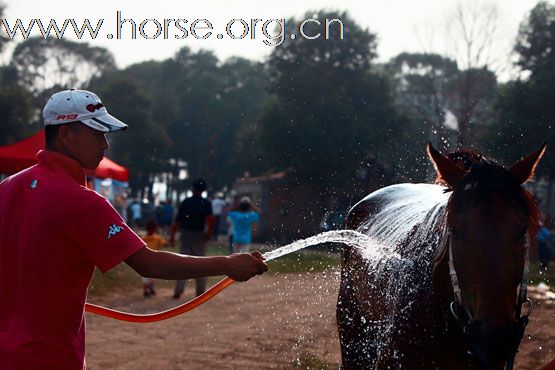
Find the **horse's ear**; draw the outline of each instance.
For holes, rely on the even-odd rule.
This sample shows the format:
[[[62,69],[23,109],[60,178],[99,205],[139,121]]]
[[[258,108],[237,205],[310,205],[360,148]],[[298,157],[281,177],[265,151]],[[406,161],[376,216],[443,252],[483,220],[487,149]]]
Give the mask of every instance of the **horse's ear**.
[[[515,178],[520,184],[524,183],[532,178],[534,174],[537,165],[544,154],[546,149],[547,142],[544,142],[542,146],[538,150],[531,153],[519,161],[512,165],[509,171]]]
[[[443,155],[432,146],[430,141],[427,146],[427,151],[429,156],[433,163],[437,173],[439,179],[444,181],[450,188],[455,188],[460,181],[465,175],[466,171],[458,166],[451,160],[447,157]]]

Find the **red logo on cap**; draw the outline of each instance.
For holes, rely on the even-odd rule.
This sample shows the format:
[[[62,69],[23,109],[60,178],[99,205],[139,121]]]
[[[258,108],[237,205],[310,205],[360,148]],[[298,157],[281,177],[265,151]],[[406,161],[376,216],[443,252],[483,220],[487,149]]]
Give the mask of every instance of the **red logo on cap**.
[[[89,112],[93,112],[97,110],[99,110],[105,106],[101,103],[96,103],[98,104],[88,104],[86,107],[86,108]]]
[[[77,118],[78,116],[78,114],[73,114],[65,115],[61,114],[63,115],[58,115],[56,119],[57,120],[71,119],[72,120]]]

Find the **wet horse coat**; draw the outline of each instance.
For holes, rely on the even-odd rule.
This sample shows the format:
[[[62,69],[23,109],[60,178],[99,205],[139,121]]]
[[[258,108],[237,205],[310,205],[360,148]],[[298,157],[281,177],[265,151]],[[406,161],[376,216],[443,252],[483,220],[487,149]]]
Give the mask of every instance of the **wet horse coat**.
[[[518,233],[533,233],[537,219],[536,208],[519,184],[529,179],[544,150],[544,146],[507,170],[483,160],[468,172],[430,148],[438,174],[453,191],[441,185],[405,184],[390,186],[369,195],[350,210],[346,227],[373,237],[385,253],[375,256],[362,250],[345,246],[342,251],[341,283],[337,308],[337,316],[344,369],[500,369],[507,360],[508,349],[513,344],[503,342],[514,337],[514,310],[509,313],[501,303],[510,302],[512,311],[519,281],[515,276],[523,273],[525,245],[521,234],[513,236],[511,229],[519,229]],[[448,309],[453,299],[453,288],[450,282],[446,236],[448,230],[454,230],[457,236],[451,236],[457,270],[460,275],[465,307],[473,316],[472,333],[487,354],[487,365],[480,364],[466,353],[469,349],[458,323]],[[487,280],[489,272],[494,283],[472,283],[479,277]],[[491,292],[496,285],[502,292]],[[468,255],[477,260],[469,262]],[[508,225],[497,224],[498,219]]]

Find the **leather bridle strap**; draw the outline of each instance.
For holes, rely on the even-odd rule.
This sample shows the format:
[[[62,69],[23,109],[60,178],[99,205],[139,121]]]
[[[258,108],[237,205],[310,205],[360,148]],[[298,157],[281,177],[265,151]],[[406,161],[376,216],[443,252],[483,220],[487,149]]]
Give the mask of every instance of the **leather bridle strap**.
[[[527,292],[529,277],[530,253],[530,238],[527,236],[525,244],[525,256],[524,263],[523,276],[521,281],[519,285],[519,291],[516,304],[517,308],[515,314],[515,319],[519,319],[521,316],[521,310],[522,306],[525,302],[529,302],[531,304],[529,299],[527,297]],[[528,312],[527,317],[530,312]]]
[[[461,307],[463,306],[462,293],[460,288],[457,274],[454,266],[452,250],[451,235],[451,230],[449,229],[446,235],[446,243],[448,243],[448,256],[449,272],[453,289],[454,296],[455,302],[459,304]]]

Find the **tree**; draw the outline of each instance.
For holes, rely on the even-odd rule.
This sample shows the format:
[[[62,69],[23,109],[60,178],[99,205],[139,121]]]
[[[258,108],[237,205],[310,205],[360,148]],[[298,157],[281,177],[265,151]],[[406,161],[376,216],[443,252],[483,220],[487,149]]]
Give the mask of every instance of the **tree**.
[[[116,70],[115,62],[112,55],[107,49],[99,47],[93,47],[85,43],[79,43],[63,39],[32,37],[18,44],[13,52],[10,65],[16,70],[20,84],[36,96],[41,95],[44,100],[55,90],[88,85],[92,79],[104,73]]]
[[[167,75],[171,74],[172,78],[166,82],[171,90],[176,108],[168,122],[168,131],[173,140],[180,143],[173,151],[175,157],[185,160],[191,177],[201,176],[207,178],[212,188],[216,189],[232,183],[239,173],[233,167],[240,162],[234,156],[244,154],[235,152],[237,134],[243,132],[241,128],[254,120],[267,96],[262,86],[267,79],[266,74],[261,64],[240,58],[234,58],[222,63],[211,52],[201,51],[193,53],[187,48],[182,48],[165,66]]]
[[[5,47],[12,39],[7,35],[3,32],[0,32],[0,53],[4,51]],[[0,19],[4,19],[4,12],[6,7],[4,3],[0,2]]]
[[[501,31],[498,26],[499,18],[499,10],[497,5],[491,2],[478,0],[459,1],[450,12],[447,18],[447,33],[449,40],[450,54],[458,63],[462,70],[476,69],[486,67],[497,71],[502,68],[500,59],[504,59],[502,55],[501,45],[499,43],[499,38]]]
[[[131,175],[130,186],[136,190],[150,189],[153,181],[153,176],[158,173],[162,162],[167,157],[171,143],[165,131],[161,129],[153,114],[152,102],[140,87],[138,83],[131,78],[117,74],[107,78],[102,79],[103,83],[98,83],[95,88],[112,115],[129,125],[129,129],[124,132],[111,134],[109,136],[111,146],[110,153],[120,163],[129,168]]]
[[[0,90],[0,122],[0,146],[10,144],[29,136],[35,132],[38,127],[32,124],[35,111],[33,108],[33,96],[22,87],[15,85],[6,85],[2,83],[2,87]],[[5,74],[6,67],[1,67],[0,73]]]
[[[494,99],[496,86],[495,73],[491,71],[498,69],[499,53],[498,37],[500,32],[497,26],[498,20],[498,10],[496,5],[476,0],[470,0],[462,2],[458,2],[455,8],[449,16],[447,21],[448,27],[447,32],[451,37],[449,44],[453,49],[451,54],[461,68],[461,72],[458,78],[454,82],[451,99],[455,107],[453,111],[457,119],[458,127],[457,146],[466,146],[472,142],[471,135],[472,128],[488,119],[487,113]]]
[[[17,85],[17,80],[15,77],[15,71],[10,66],[2,66],[0,69],[0,123],[0,145],[6,145],[15,142],[32,134],[37,129],[31,124],[35,113],[33,109],[33,97],[27,90]],[[3,33],[0,33],[0,54],[11,39]],[[4,3],[0,3],[0,18],[3,18],[5,7]]]
[[[244,126],[253,121],[267,95],[262,86],[267,77],[261,63],[252,62],[242,58],[233,58],[221,63],[211,52],[201,51],[193,53],[186,47],[176,53],[174,57],[161,61],[149,61],[132,65],[112,75],[108,74],[102,79],[112,79],[118,76],[130,79],[149,99],[148,107],[150,116],[155,118],[157,130],[166,134],[172,145],[167,145],[166,157],[159,159],[157,175],[166,179],[170,187],[179,191],[185,190],[188,180],[179,179],[179,172],[186,167],[190,178],[201,176],[206,178],[213,190],[232,184],[240,172],[237,166],[241,161],[234,155],[243,156],[241,152],[236,153],[236,137]]]
[[[237,143],[241,142],[246,131],[252,126],[262,107],[269,98],[265,88],[268,80],[268,73],[262,63],[250,61],[246,59],[234,57],[227,60],[220,66],[218,72],[221,89],[219,93],[219,103],[217,107],[220,116],[218,126],[210,138],[210,146],[214,151],[211,157],[214,173],[219,175],[213,177],[215,184],[221,186],[233,183],[238,176],[242,174],[246,169],[243,157],[252,152],[252,146],[240,147]]]
[[[415,118],[416,123],[427,135],[436,147],[446,150],[448,142],[448,134],[445,127],[445,116],[450,107],[448,99],[449,95],[448,88],[452,86],[452,82],[459,72],[456,62],[439,54],[423,53],[401,53],[390,61],[386,66],[387,70],[395,82],[397,104],[409,115]]]
[[[530,151],[537,148],[543,141],[555,142],[555,107],[553,103],[555,96],[553,89],[555,82],[555,6],[542,1],[534,7],[527,18],[521,23],[516,43],[514,49],[518,56],[517,65],[521,70],[522,78],[507,84],[499,91],[497,102],[498,119],[490,134],[490,140],[497,145],[499,155],[514,161],[514,148],[519,147],[519,153]],[[555,170],[554,150],[552,145],[548,145],[548,152],[538,169],[540,174],[545,174],[549,184],[548,189],[552,189]],[[546,197],[547,210],[551,209],[551,191],[547,191]]]
[[[517,63],[523,73],[529,75],[525,83],[533,97],[532,104],[538,113],[537,117],[543,126],[543,134],[553,138],[553,131],[551,127],[555,120],[555,107],[553,103],[555,96],[553,88],[555,81],[555,5],[551,5],[546,2],[540,2],[531,12],[527,20],[521,24],[515,50],[519,57]]]
[[[376,55],[376,37],[366,29],[362,29],[345,13],[321,11],[305,13],[305,19],[319,19],[324,25],[324,20],[340,19],[343,23],[345,38],[341,40],[339,24],[333,24],[330,28],[330,39],[320,38],[310,40],[303,37],[291,26],[287,31],[284,43],[273,50],[267,64],[271,75],[269,93],[273,96],[264,107],[253,130],[257,135],[252,139],[257,145],[252,160],[266,164],[267,169],[280,170],[291,168],[296,181],[311,185],[324,197],[337,191],[352,182],[358,171],[366,165],[369,154],[374,154],[380,158],[399,162],[395,148],[403,145],[401,132],[406,127],[393,107],[390,87],[386,78],[371,64]],[[311,22],[304,30],[306,35],[314,35],[323,30]],[[291,18],[285,24],[296,24]]]
[[[497,79],[494,72],[484,67],[482,68],[473,68],[460,71],[451,81],[451,86],[448,87],[448,99],[450,102],[450,109],[454,114],[457,119],[458,128],[457,145],[461,147],[472,144],[476,145],[479,141],[479,136],[481,132],[480,128],[484,128],[493,118],[491,112],[497,89]]]

